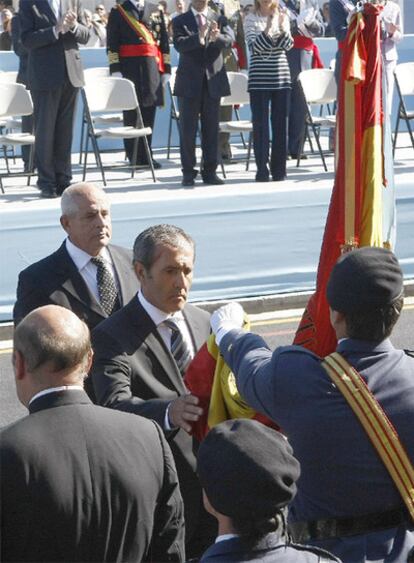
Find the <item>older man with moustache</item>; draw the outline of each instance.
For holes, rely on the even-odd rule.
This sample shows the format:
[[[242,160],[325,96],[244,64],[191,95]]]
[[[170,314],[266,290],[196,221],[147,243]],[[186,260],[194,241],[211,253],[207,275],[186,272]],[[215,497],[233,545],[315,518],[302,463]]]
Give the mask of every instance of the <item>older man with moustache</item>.
[[[13,358],[16,386],[19,399],[29,410],[29,415],[4,429],[0,437],[1,502],[2,524],[1,560],[26,562],[167,561],[184,561],[183,506],[171,451],[159,426],[148,420],[93,405],[83,390],[83,380],[90,366],[92,355],[89,332],[85,324],[69,310],[52,304],[31,312],[15,330]]]
[[[124,307],[102,323],[93,332],[92,337],[95,354],[91,376],[98,403],[104,406],[130,412],[156,420],[165,431],[175,458],[185,509],[186,537],[186,558],[198,557],[212,541],[215,535],[214,520],[204,511],[200,486],[196,474],[196,461],[194,452],[197,445],[189,434],[192,421],[197,420],[202,412],[196,397],[188,393],[183,381],[183,376],[190,360],[206,340],[209,334],[209,313],[186,303],[192,282],[195,252],[195,245],[190,236],[181,229],[172,225],[156,225],[145,230],[137,238],[134,245],[134,268],[141,287],[139,293]]]
[[[132,268],[132,253],[128,249],[110,244],[112,232],[110,202],[104,191],[93,184],[87,183],[72,184],[62,195],[60,223],[68,236],[57,251],[24,269],[19,276],[17,291],[17,299],[14,309],[14,321],[17,325],[25,315],[37,307],[48,304],[56,304],[71,310],[84,321],[91,329],[131,299],[138,289],[138,282]]]

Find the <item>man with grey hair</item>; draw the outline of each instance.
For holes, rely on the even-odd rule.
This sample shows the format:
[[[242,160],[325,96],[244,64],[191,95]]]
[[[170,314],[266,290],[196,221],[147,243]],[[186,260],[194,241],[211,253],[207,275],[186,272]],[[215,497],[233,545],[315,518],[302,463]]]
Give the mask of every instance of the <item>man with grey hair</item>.
[[[17,325],[25,315],[37,307],[49,304],[56,304],[71,310],[84,321],[91,329],[131,299],[138,289],[138,283],[132,267],[132,253],[128,249],[110,244],[112,231],[109,199],[104,191],[91,183],[79,183],[71,186],[64,191],[61,200],[61,213],[60,224],[68,236],[59,249],[50,255],[24,269],[19,276],[17,291],[17,300],[14,307],[14,321]]]
[[[187,303],[188,294],[192,283],[195,251],[194,240],[180,228],[172,225],[156,225],[147,229],[136,238],[134,246],[134,269],[141,286],[138,294],[124,307],[102,323],[93,331],[92,338],[95,355],[91,375],[97,401],[101,405],[141,415],[156,420],[165,431],[175,459],[185,508],[187,558],[198,557],[213,540],[215,534],[214,523],[203,509],[201,490],[196,474],[195,444],[191,436],[191,422],[197,420],[202,412],[197,398],[189,393],[184,384],[183,378],[187,365],[209,336],[209,314]]]
[[[2,526],[1,560],[30,562],[83,561],[184,561],[184,534],[183,505],[172,453],[159,426],[152,421],[93,405],[83,390],[83,380],[91,365],[92,353],[88,328],[73,312],[58,306],[49,305],[31,311],[17,327],[14,336],[13,364],[18,398],[29,411],[29,415],[4,429],[0,435],[1,502]]]

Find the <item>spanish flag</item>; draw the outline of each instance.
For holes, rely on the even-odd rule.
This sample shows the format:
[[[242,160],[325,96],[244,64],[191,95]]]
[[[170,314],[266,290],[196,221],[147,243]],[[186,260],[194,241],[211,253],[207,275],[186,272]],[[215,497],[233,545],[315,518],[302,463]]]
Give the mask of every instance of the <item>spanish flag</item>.
[[[339,104],[337,118],[336,173],[320,255],[315,293],[311,296],[295,336],[294,343],[305,347],[324,357],[336,349],[336,337],[329,320],[329,309],[325,293],[331,269],[341,254],[363,246],[391,246],[389,223],[383,228],[384,206],[388,205],[393,213],[393,207],[386,191],[390,189],[384,176],[384,118],[382,92],[382,67],[380,43],[380,20],[381,6],[367,2],[360,11],[353,14],[343,46],[341,77],[338,92]]]
[[[199,406],[203,407],[204,415],[192,426],[193,434],[200,442],[212,427],[228,419],[245,418],[254,419],[274,428],[279,429],[271,420],[250,408],[240,395],[236,385],[235,377],[221,355],[213,334],[211,334],[204,346],[199,350],[187,369],[184,380],[189,391],[200,399]],[[246,319],[243,329],[250,330],[250,322]]]

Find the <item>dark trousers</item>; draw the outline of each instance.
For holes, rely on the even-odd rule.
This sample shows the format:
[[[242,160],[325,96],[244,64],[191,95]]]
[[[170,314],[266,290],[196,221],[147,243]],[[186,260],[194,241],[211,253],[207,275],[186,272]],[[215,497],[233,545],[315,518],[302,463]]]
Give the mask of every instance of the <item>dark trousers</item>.
[[[200,117],[201,131],[201,142],[203,162],[203,171],[208,174],[215,172],[218,164],[218,143],[219,121],[220,98],[213,98],[209,96],[207,85],[205,84],[200,97],[190,98],[178,97],[179,111],[180,139],[180,150],[182,169],[184,175],[191,175],[195,168],[196,164],[195,145],[196,147],[196,136],[198,120]]]
[[[22,116],[22,124],[21,128],[22,132],[29,133],[33,133],[33,115],[29,115],[25,116]],[[23,162],[24,162],[25,168],[27,168],[29,164],[30,157],[31,145],[22,145],[21,149]]]
[[[154,124],[156,112],[156,105],[146,107],[142,105],[140,108],[144,126],[154,128]],[[139,138],[138,142],[137,157],[137,164],[148,164],[148,160],[143,139],[144,138]],[[130,110],[123,112],[124,122],[124,126],[136,126],[137,118],[137,112],[134,110]],[[132,139],[124,139],[124,145],[128,160],[132,163],[134,140]],[[150,149],[151,147],[152,135],[147,137]]]
[[[250,91],[250,98],[253,127],[253,144],[257,170],[257,176],[263,179],[269,177],[269,147],[270,143],[269,134],[269,109],[272,134],[270,165],[270,172],[274,180],[281,180],[286,174],[287,138],[287,125],[290,89],[282,89],[280,90],[254,90]]]
[[[312,59],[313,55],[311,51],[307,51],[303,49],[291,49],[287,54],[291,76],[292,88],[291,93],[289,119],[288,132],[288,146],[289,154],[296,156],[300,150],[302,141],[305,131],[306,106],[300,86],[297,80],[299,73],[303,70],[307,70],[312,68]]]
[[[67,187],[70,183],[72,178],[71,167],[71,152],[73,129],[73,123],[78,89],[74,87],[66,76],[65,82],[60,87],[50,90],[31,90],[34,107],[35,152],[34,157],[38,172],[38,188],[47,191]]]

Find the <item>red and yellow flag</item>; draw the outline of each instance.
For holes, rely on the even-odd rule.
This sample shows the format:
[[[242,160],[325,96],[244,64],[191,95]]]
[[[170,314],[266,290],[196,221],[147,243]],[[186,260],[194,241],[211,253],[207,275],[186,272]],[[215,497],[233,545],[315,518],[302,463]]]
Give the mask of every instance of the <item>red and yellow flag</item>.
[[[274,428],[279,429],[270,419],[258,413],[248,406],[239,394],[236,384],[235,377],[221,355],[213,333],[204,345],[198,352],[190,364],[185,375],[185,383],[190,392],[198,397],[200,401],[199,405],[203,408],[204,414],[197,422],[193,423],[193,434],[200,442],[212,427],[226,420],[240,418],[254,419]],[[244,327],[248,331],[250,326],[246,320]]]
[[[336,337],[329,320],[329,309],[326,297],[326,288],[331,270],[341,253],[363,246],[390,246],[390,241],[383,238],[383,195],[387,188],[384,176],[383,128],[384,120],[382,97],[382,69],[380,43],[380,20],[381,6],[365,3],[362,11],[354,14],[350,22],[346,39],[343,44],[341,77],[338,94],[336,173],[320,255],[315,293],[311,296],[295,336],[294,343],[307,347],[322,357],[330,353],[336,348]]]

